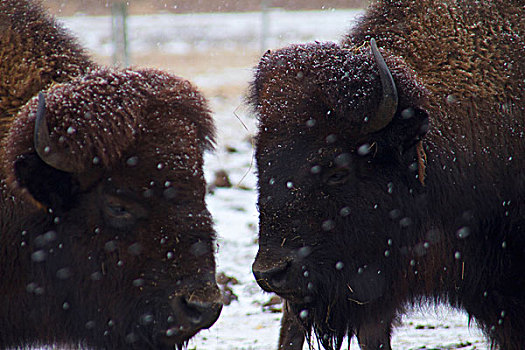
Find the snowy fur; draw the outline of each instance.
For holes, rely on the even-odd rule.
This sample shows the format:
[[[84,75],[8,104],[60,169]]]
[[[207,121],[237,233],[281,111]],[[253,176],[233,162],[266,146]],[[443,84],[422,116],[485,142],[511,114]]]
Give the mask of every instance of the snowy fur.
[[[309,332],[311,326],[326,349],[340,348],[344,337],[357,335],[363,349],[390,348],[389,339],[393,322],[406,306],[429,299],[466,310],[497,348],[519,350],[524,342],[525,302],[523,272],[525,178],[523,173],[525,148],[524,75],[523,6],[503,1],[377,1],[340,45],[319,43],[294,46],[267,53],[258,66],[250,98],[260,122],[256,153],[259,181],[260,245],[254,268],[262,288],[282,295]],[[368,44],[373,37],[377,42],[398,87],[399,105],[391,124],[373,133],[362,133],[363,127],[375,113],[382,90]]]

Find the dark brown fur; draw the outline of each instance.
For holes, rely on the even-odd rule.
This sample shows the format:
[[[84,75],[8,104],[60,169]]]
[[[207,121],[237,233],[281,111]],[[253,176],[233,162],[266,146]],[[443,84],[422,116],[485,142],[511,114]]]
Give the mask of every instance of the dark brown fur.
[[[405,307],[428,299],[466,310],[485,332],[494,346],[504,349],[521,349],[524,343],[525,315],[525,268],[525,84],[523,3],[518,1],[380,1],[373,4],[342,44],[314,44],[293,46],[264,55],[257,69],[251,99],[260,121],[256,153],[259,179],[260,247],[253,269],[261,287],[287,298],[296,316],[305,311],[308,317],[302,319],[307,330],[312,326],[325,348],[340,348],[345,335],[358,335],[362,347],[375,349],[389,347],[390,326]],[[370,118],[374,118],[381,95],[381,84],[368,42],[375,37],[397,86],[400,102],[392,122],[383,129],[369,134],[362,133]]]
[[[14,116],[23,105],[40,91],[44,90],[54,83],[66,82],[72,78],[80,75],[88,69],[95,66],[76,42],[54,19],[43,13],[39,4],[27,1],[11,0],[1,0],[0,5],[0,67],[0,130],[0,140],[4,137]]]
[[[204,202],[203,152],[212,147],[214,130],[207,103],[200,93],[186,80],[155,70],[115,70],[97,67],[85,58],[73,40],[36,6],[23,0],[1,2],[0,17],[9,19],[6,36],[2,30],[2,65],[5,57],[13,67],[32,61],[24,79],[20,80],[20,70],[1,80],[9,83],[0,86],[3,139],[0,155],[0,277],[0,348],[20,347],[32,344],[61,344],[99,349],[173,349],[173,345],[180,347],[200,329],[211,326],[221,310],[220,293],[215,281],[214,234],[211,217]],[[45,91],[45,119],[49,127],[49,148],[73,166],[74,171],[64,172],[49,165],[35,152],[34,135],[38,98],[33,96],[40,90]],[[39,35],[24,29],[37,26]]]
[[[280,333],[279,338],[278,350],[302,350],[305,339],[308,335],[303,325],[296,316],[289,303],[285,299],[283,302],[283,315],[281,319]]]

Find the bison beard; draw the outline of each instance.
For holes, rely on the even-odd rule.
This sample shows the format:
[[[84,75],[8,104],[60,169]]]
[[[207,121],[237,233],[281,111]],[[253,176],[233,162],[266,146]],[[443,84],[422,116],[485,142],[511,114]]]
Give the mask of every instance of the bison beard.
[[[256,154],[258,172],[260,224],[258,253],[252,268],[256,279],[262,289],[282,295],[287,305],[281,336],[280,349],[299,349],[297,338],[313,331],[324,348],[341,348],[344,337],[356,335],[362,349],[389,349],[391,329],[407,306],[416,306],[425,301],[442,302],[467,311],[496,348],[518,350],[524,345],[525,313],[525,257],[525,165],[524,46],[522,26],[523,6],[510,6],[505,1],[406,1],[400,2],[379,1],[374,3],[340,46],[332,43],[296,45],[265,54],[256,70],[250,100],[259,119]],[[385,95],[394,96],[393,89],[385,88],[388,75],[381,66],[387,66],[392,75],[399,103],[385,103]],[[302,323],[304,330],[292,329]],[[374,48],[376,39],[381,50]],[[291,338],[293,346],[284,342]]]
[[[210,327],[221,313],[222,300],[215,278],[214,244],[215,232],[204,199],[203,152],[213,147],[214,128],[206,100],[188,81],[155,69],[117,70],[98,67],[87,59],[71,37],[36,5],[26,0],[5,0],[0,3],[1,74],[0,91],[0,274],[0,349],[55,344],[103,349],[180,349],[201,329]]]

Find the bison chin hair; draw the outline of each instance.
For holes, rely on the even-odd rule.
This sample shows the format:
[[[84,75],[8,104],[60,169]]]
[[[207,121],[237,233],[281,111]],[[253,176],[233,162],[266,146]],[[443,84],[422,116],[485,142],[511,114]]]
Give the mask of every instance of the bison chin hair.
[[[304,328],[307,342],[312,350],[315,339],[319,346],[320,343],[324,349],[336,350],[340,349],[346,336],[349,338],[356,334],[356,320],[353,316],[357,316],[355,304],[352,305],[347,292],[348,288],[343,282],[345,278],[338,278],[327,274],[323,275],[315,273],[315,278],[312,274],[312,279],[317,287],[309,290],[305,303],[301,303],[289,302],[290,310]]]
[[[315,341],[325,349],[340,350],[346,337],[350,340],[355,335],[365,344],[371,341],[378,344],[389,342],[392,328],[399,320],[399,315],[404,312],[403,302],[399,302],[393,293],[388,291],[388,268],[378,264],[370,263],[358,274],[351,273],[351,269],[347,269],[347,273],[327,273],[327,271],[318,272],[310,270],[311,281],[315,287],[308,289],[309,293],[304,297],[305,302],[289,302],[290,311],[304,328],[304,333],[311,349]]]
[[[344,295],[340,295],[339,288],[333,288],[330,292],[330,297],[314,298],[312,304],[290,304],[291,311],[300,322],[305,329],[306,339],[310,349],[313,349],[314,337],[323,348],[333,350],[337,350],[341,348],[345,337],[351,338],[355,333],[355,327],[351,316],[352,312]]]

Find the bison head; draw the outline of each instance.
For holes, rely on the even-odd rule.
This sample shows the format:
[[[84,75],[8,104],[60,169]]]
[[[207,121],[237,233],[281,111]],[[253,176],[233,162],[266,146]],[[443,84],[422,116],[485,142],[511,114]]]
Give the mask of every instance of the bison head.
[[[167,349],[181,346],[199,330],[210,327],[216,320],[222,307],[220,293],[215,281],[214,236],[211,217],[204,202],[203,151],[212,146],[214,129],[205,100],[187,81],[156,71],[116,71],[100,69],[66,84],[56,85],[34,99],[22,110],[14,123],[7,142],[5,167],[11,169],[10,182],[35,209],[20,215],[25,216],[18,259],[27,262],[19,278],[32,311],[24,325],[35,334],[44,334],[38,341],[83,343],[98,348],[125,349]],[[46,322],[55,328],[49,336],[40,329]]]
[[[277,293],[289,301],[295,313],[314,329],[326,347],[339,346],[345,334],[352,335],[364,323],[391,319],[393,314],[376,316],[379,310],[388,310],[392,294],[389,290],[396,265],[394,256],[403,250],[393,248],[400,243],[396,239],[410,223],[408,219],[399,223],[403,216],[401,199],[411,201],[408,206],[418,207],[411,195],[424,185],[418,180],[416,145],[428,130],[428,116],[425,110],[425,90],[401,58],[387,57],[386,62],[372,40],[371,44],[354,49],[344,49],[334,44],[314,44],[294,46],[266,54],[260,62],[252,89],[251,101],[259,118],[259,130],[256,147],[259,195],[258,203],[260,214],[259,251],[252,268],[258,283],[264,290]]]

